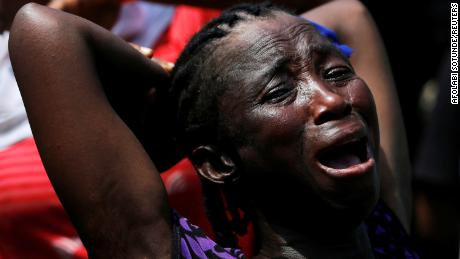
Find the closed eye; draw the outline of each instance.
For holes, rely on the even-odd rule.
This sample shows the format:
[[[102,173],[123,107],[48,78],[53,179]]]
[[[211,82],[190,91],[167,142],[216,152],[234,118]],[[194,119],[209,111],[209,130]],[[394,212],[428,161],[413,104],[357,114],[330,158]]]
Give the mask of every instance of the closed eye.
[[[261,103],[264,103],[273,104],[281,102],[290,96],[294,88],[284,83],[283,83],[274,87],[264,94],[261,100]]]
[[[332,81],[338,81],[345,80],[351,78],[354,74],[354,72],[349,67],[345,66],[341,66],[337,67],[334,67],[326,70],[324,74],[324,78],[327,80]]]

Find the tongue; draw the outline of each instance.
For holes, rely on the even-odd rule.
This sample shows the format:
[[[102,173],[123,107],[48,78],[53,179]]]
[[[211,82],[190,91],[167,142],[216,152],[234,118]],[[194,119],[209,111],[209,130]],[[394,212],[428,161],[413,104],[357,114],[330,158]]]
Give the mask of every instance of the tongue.
[[[322,161],[324,165],[331,168],[340,169],[344,169],[361,163],[359,157],[353,154],[347,153],[349,154],[345,154],[341,153],[343,154],[337,154],[334,156],[330,156],[328,157]]]

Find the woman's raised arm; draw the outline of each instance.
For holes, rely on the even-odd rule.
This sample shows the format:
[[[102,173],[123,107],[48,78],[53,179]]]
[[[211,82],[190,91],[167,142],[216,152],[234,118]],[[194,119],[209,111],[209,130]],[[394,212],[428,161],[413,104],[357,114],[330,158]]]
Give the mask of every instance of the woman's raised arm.
[[[26,107],[36,142],[47,172],[59,197],[77,228],[92,258],[165,258],[170,256],[171,242],[170,217],[167,196],[156,168],[130,128],[132,120],[131,113],[142,109],[141,100],[153,87],[159,92],[168,81],[168,77],[162,68],[143,56],[127,44],[99,26],[78,17],[35,4],[28,4],[19,11],[12,26],[9,47],[14,70]]]

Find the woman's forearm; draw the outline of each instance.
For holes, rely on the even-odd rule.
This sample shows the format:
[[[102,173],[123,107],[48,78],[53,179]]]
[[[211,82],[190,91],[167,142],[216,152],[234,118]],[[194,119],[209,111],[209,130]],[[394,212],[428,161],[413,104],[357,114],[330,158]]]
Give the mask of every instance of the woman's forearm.
[[[40,153],[46,169],[60,199],[71,217],[91,255],[103,258],[136,257],[141,256],[158,258],[169,255],[170,249],[169,211],[166,200],[166,194],[157,170],[133,134],[115,111],[108,99],[122,100],[118,94],[124,94],[129,99],[134,91],[141,93],[149,87],[140,83],[135,89],[136,83],[147,82],[154,84],[165,80],[160,67],[153,64],[125,43],[98,26],[74,16],[30,3],[20,10],[12,27],[10,39],[10,53],[14,69]],[[129,90],[123,89],[122,85],[132,79]],[[113,96],[107,94],[111,88],[118,88]],[[118,109],[124,110],[122,104]]]

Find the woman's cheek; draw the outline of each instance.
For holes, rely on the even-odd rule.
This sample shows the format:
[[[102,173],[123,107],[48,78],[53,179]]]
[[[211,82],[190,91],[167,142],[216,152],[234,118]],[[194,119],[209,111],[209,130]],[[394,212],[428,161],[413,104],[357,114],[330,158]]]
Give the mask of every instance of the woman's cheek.
[[[279,107],[275,106],[263,108],[255,112],[251,123],[258,129],[255,134],[260,143],[269,143],[275,146],[287,144],[298,140],[299,131],[300,131],[304,128],[303,115],[297,111],[292,105],[288,106],[283,106]]]
[[[365,82],[361,79],[356,79],[351,85],[350,83],[349,89],[352,94],[352,103],[353,109],[359,113],[363,118],[367,124],[374,137],[375,144],[378,145],[379,140],[379,127],[377,114],[375,102],[372,94],[369,88]]]

